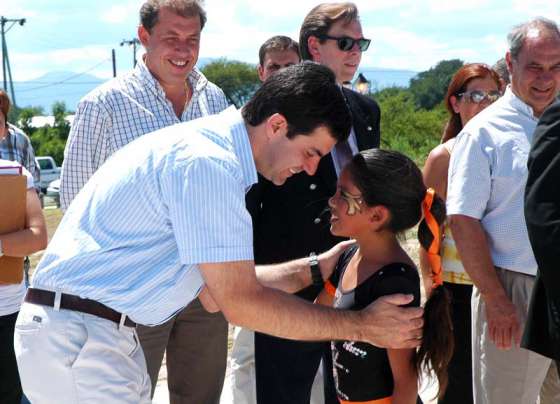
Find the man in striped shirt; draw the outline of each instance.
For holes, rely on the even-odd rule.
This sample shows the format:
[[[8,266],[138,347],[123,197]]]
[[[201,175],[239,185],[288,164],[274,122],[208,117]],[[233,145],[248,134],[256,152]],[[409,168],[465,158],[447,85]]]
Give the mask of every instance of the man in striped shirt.
[[[232,108],[216,115],[162,129],[142,137],[119,151],[92,177],[69,208],[39,265],[16,323],[15,345],[23,388],[31,402],[50,403],[104,402],[149,403],[150,397],[145,364],[136,340],[135,324],[153,325],[163,323],[198,295],[206,301],[213,300],[231,323],[283,337],[306,340],[352,339],[398,348],[418,346],[422,323],[422,309],[397,307],[409,302],[413,296],[396,295],[382,298],[361,312],[337,310],[308,303],[272,287],[291,293],[330,275],[343,245],[318,256],[318,266],[304,258],[285,264],[254,268],[251,218],[245,207],[245,193],[257,180],[257,171],[279,186],[297,172],[314,173],[321,157],[327,154],[337,141],[346,139],[351,127],[350,115],[333,73],[326,67],[308,62],[286,68],[267,80],[240,112]],[[195,367],[205,360],[203,354],[189,365]]]
[[[61,180],[61,206],[65,211],[88,180],[113,153],[136,138],[161,128],[223,111],[228,103],[221,89],[209,82],[195,66],[198,58],[201,32],[207,17],[198,0],[149,0],[141,7],[138,37],[147,51],[134,70],[99,87],[85,97],[79,104],[66,147]],[[138,333],[145,356],[154,392],[165,349],[167,349],[167,373],[171,402],[217,403],[224,379],[227,350],[227,323],[221,313],[211,314],[203,310],[196,298],[187,308],[178,312],[165,323],[154,327],[139,326]],[[194,368],[186,366],[203,352],[208,359]]]

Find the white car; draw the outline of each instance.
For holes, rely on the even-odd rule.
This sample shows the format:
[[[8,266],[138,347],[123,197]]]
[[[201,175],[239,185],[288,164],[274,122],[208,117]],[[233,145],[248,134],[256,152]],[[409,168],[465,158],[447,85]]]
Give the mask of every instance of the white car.
[[[60,179],[56,179],[49,184],[46,191],[46,196],[51,198],[53,199],[58,209],[60,206],[60,197],[59,193],[60,185]]]
[[[37,156],[36,159],[37,164],[39,167],[40,179],[39,186],[44,194],[46,189],[52,181],[59,179],[61,170],[51,156]]]

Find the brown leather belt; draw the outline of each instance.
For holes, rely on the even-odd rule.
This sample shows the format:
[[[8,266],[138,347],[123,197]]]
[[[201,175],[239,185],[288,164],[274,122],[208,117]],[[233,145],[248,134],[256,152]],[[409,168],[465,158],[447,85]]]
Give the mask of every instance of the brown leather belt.
[[[84,299],[74,295],[65,294],[61,294],[60,309],[75,311],[93,315],[105,319],[112,321],[118,324],[121,322],[122,314],[96,301],[88,299]],[[55,299],[55,292],[32,288],[28,288],[24,301],[31,303],[45,306],[54,307]],[[136,323],[126,316],[124,323],[125,326],[132,327],[136,327]]]

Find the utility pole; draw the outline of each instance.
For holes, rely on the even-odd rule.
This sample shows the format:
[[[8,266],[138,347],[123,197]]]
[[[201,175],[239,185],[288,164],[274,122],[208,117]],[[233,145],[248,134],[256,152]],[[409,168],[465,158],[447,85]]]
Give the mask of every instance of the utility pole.
[[[120,46],[128,45],[133,47],[133,67],[136,67],[137,61],[136,56],[137,50],[137,46],[141,45],[140,44],[140,41],[136,38],[135,38],[131,40],[125,40],[123,39],[120,44]]]
[[[8,79],[11,92],[11,101],[15,107],[16,103],[15,94],[14,90],[10,64],[9,61],[7,44],[6,39],[6,35],[9,30],[17,23],[21,26],[25,25],[26,20],[25,18],[15,19],[9,19],[3,16],[0,16],[0,38],[2,49],[2,61],[3,83],[3,87],[5,91],[8,91]],[[7,29],[6,27],[7,23],[11,23]]]
[[[115,49],[112,49],[112,61],[113,77],[116,77],[116,58]]]

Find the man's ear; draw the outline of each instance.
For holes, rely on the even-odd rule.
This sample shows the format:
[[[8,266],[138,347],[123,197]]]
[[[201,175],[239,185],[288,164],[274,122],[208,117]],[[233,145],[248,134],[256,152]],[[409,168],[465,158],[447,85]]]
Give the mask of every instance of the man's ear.
[[[508,51],[506,54],[505,59],[507,68],[510,76],[512,75],[512,71],[513,67],[512,68],[513,62],[512,57],[510,52]]]
[[[146,48],[150,37],[150,34],[146,28],[141,24],[140,24],[137,31],[138,37],[142,45]]]
[[[265,71],[264,73],[264,68],[263,66],[259,64],[257,67],[257,70],[258,76],[261,82],[263,82],[265,81],[264,77]]]
[[[281,135],[285,135],[287,132],[288,124],[286,119],[283,115],[279,113],[275,113],[268,118],[266,122],[266,132],[269,139],[276,136]]]
[[[312,57],[313,61],[320,62],[319,39],[312,35],[307,38],[307,42],[308,50],[310,54]]]

